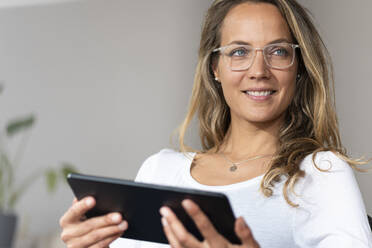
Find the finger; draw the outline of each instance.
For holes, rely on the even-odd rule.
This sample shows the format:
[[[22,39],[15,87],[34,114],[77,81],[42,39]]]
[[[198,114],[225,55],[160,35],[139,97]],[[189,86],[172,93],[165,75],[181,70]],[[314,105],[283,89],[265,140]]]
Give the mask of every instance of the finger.
[[[162,216],[161,221],[163,228],[163,230],[169,243],[169,244],[172,248],[181,247],[181,246],[176,237],[169,226],[169,225],[164,216],[163,218]]]
[[[169,228],[174,235],[181,247],[200,247],[202,243],[198,241],[194,236],[189,233],[183,225],[178,219],[177,217],[169,207],[163,207],[160,209],[160,213],[165,220],[168,225]]]
[[[199,206],[192,201],[188,199],[182,201],[182,205],[186,211],[193,220],[201,233],[206,240],[210,243],[219,243],[222,241],[221,238],[224,239],[216,230],[213,225],[208,218],[199,207]]]
[[[77,202],[78,204],[78,199],[75,197],[74,197],[72,202],[72,206],[76,204]],[[81,217],[83,218],[79,219],[83,221],[84,220],[86,220],[86,216],[85,215]]]
[[[124,225],[120,227],[117,225],[114,226],[110,226],[94,230],[86,235],[74,238],[68,242],[67,241],[67,246],[70,247],[89,247],[95,245],[96,245],[100,242],[105,242],[103,241],[111,237],[119,235],[121,236],[125,230],[127,230],[128,226]]]
[[[251,248],[259,248],[259,244],[257,242],[254,238],[250,228],[248,226],[242,217],[239,217],[235,222],[235,232],[242,242],[242,244]]]
[[[61,236],[62,240],[68,240],[72,238],[73,237],[78,237],[88,233],[96,229],[102,228],[106,226],[123,224],[121,215],[120,213],[111,213],[106,215],[98,217],[91,218],[87,220],[77,224],[65,229],[62,233]],[[126,225],[127,225],[127,223],[123,223]]]
[[[105,248],[107,247],[108,248],[110,244],[118,238],[121,237],[121,234],[117,234],[119,235],[115,235],[107,238],[94,245],[89,247],[90,248],[100,248],[105,247]]]
[[[95,199],[92,197],[87,197],[79,201],[69,208],[69,210],[61,217],[60,222],[60,227],[64,227],[69,224],[80,221],[80,220],[88,210],[94,207],[95,203]]]

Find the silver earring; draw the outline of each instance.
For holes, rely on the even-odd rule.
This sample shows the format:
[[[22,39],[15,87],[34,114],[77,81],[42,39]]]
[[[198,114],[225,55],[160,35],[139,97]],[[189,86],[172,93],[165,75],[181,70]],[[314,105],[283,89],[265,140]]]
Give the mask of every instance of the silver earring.
[[[219,78],[217,77],[215,77],[215,81],[219,82]]]
[[[302,76],[300,74],[297,74],[297,79],[298,79]]]

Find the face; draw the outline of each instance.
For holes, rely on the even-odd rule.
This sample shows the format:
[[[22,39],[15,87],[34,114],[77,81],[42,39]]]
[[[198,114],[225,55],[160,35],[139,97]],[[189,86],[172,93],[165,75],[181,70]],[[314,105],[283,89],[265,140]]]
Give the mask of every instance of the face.
[[[271,68],[266,65],[262,51],[257,51],[253,63],[249,69],[242,71],[232,71],[223,55],[220,55],[217,65],[214,66],[214,72],[216,76],[221,84],[225,99],[230,108],[231,120],[242,120],[254,123],[266,123],[281,120],[294,95],[296,78],[298,65],[297,58],[292,66],[286,69],[275,69]],[[225,18],[221,30],[221,47],[238,42],[243,42],[256,48],[262,48],[276,40],[280,40],[287,43],[294,43],[288,25],[275,5],[264,3],[244,3],[232,8]],[[269,91],[270,95],[266,95]]]

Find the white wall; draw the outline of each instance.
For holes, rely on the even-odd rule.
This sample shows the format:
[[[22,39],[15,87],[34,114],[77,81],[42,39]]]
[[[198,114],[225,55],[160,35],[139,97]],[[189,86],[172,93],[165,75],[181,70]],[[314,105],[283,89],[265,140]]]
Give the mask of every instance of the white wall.
[[[336,88],[336,101],[343,141],[350,154],[356,157],[364,155],[368,158],[372,158],[372,96],[371,98],[372,86],[371,72],[372,64],[372,51],[371,47],[372,41],[372,0],[356,0],[352,1],[344,0],[314,0],[310,1],[306,0],[299,1],[304,4],[312,12],[317,24],[334,61]],[[368,213],[372,215],[372,178],[371,173],[365,174],[357,173],[357,177],[364,199]],[[342,190],[342,184],[339,189]]]
[[[156,1],[140,0],[90,0],[69,2],[63,4],[0,9],[0,80],[5,81],[5,90],[0,96],[0,126],[13,117],[34,112],[37,116],[37,123],[31,135],[19,174],[21,178],[37,168],[57,164],[63,160],[77,165],[80,172],[124,178],[133,178],[144,159],[150,155],[169,145],[171,131],[181,122],[185,114],[192,85],[201,28],[201,21],[209,1],[191,0],[160,0]],[[49,196],[46,192],[43,181],[39,180],[26,194],[17,208],[22,215],[22,222],[28,223],[32,233],[41,234],[58,228],[58,219],[71,203],[72,195],[68,187],[60,188],[56,194]]]

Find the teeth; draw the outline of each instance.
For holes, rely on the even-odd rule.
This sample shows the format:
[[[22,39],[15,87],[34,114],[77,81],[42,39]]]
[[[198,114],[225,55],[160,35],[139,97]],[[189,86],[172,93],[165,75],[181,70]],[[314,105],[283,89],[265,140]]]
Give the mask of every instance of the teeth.
[[[271,94],[273,92],[271,91],[246,91],[247,94],[254,96],[267,96]]]

